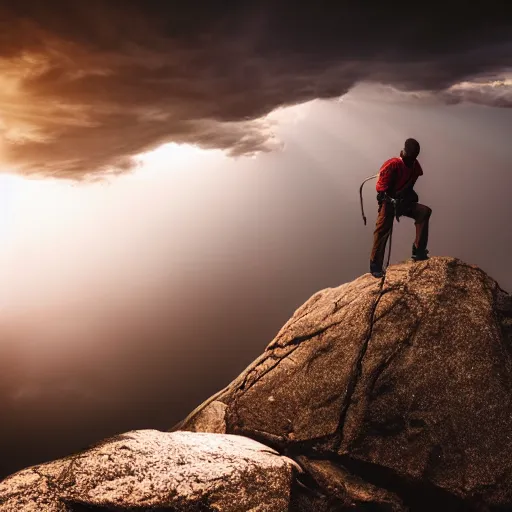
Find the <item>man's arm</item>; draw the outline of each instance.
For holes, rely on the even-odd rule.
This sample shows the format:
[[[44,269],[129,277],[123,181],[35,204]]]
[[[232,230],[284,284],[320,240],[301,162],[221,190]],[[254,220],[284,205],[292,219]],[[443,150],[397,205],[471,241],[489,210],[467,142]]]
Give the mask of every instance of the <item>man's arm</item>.
[[[413,171],[413,177],[411,181],[411,188],[414,186],[418,178],[418,177],[423,175],[423,171],[419,161],[416,160],[414,164]]]

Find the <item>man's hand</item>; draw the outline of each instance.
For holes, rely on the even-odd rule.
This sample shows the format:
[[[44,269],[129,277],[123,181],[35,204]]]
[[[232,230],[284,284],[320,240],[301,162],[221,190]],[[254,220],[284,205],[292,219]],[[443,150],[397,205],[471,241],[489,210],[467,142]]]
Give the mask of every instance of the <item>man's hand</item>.
[[[394,206],[396,206],[397,201],[398,200],[388,195],[387,192],[383,191],[378,193],[377,198],[379,202],[385,202],[383,201],[390,203]]]

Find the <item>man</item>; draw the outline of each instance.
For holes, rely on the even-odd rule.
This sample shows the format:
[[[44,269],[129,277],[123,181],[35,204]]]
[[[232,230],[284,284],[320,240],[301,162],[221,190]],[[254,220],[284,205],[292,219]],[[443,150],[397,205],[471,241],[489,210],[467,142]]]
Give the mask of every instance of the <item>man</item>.
[[[378,193],[377,198],[379,207],[374,234],[374,239],[370,259],[370,271],[375,278],[384,276],[383,265],[386,244],[392,228],[395,217],[406,216],[414,219],[416,228],[416,236],[412,248],[412,258],[416,261],[428,259],[428,252],[427,248],[428,238],[429,221],[432,211],[429,207],[418,203],[418,197],[413,187],[419,176],[423,175],[423,171],[417,159],[420,152],[420,144],[414,139],[410,138],[405,141],[404,148],[400,153],[400,157],[387,160],[380,169],[376,187]]]

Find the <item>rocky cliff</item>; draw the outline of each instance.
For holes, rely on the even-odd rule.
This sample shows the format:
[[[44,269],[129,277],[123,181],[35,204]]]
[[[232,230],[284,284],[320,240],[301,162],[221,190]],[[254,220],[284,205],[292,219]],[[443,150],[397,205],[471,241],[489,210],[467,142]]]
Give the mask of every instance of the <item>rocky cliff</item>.
[[[391,493],[408,508],[430,510],[444,503],[451,510],[468,507],[512,507],[512,300],[495,281],[478,268],[452,258],[435,258],[421,263],[408,262],[390,267],[385,278],[378,280],[367,274],[348,284],[318,292],[299,308],[268,346],[263,354],[226,388],[193,412],[176,429],[233,433],[254,438],[301,462],[312,482],[310,486],[328,501],[334,487],[340,495],[340,504],[356,504],[359,498],[349,490],[344,491],[346,475]]]
[[[297,310],[257,360],[224,389],[205,402],[169,432],[143,431],[129,433],[69,458],[23,470],[0,483],[0,510],[5,512],[37,510],[76,512],[81,510],[196,511],[344,511],[512,510],[512,297],[480,269],[452,258],[434,258],[420,263],[407,262],[390,267],[385,278],[377,280],[368,274],[344,285],[319,291]]]

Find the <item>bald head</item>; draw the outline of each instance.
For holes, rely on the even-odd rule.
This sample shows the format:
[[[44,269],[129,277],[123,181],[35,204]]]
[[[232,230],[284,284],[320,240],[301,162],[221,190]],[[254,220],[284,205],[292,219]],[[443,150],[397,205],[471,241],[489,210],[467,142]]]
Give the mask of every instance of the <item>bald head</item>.
[[[420,146],[418,141],[412,138],[408,138],[404,143],[404,147],[400,153],[401,158],[408,167],[412,167],[420,152]]]
[[[405,142],[404,144],[403,155],[401,156],[411,159],[416,159],[418,156],[420,152],[420,145],[418,141],[412,138],[408,138]]]

